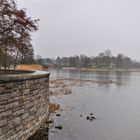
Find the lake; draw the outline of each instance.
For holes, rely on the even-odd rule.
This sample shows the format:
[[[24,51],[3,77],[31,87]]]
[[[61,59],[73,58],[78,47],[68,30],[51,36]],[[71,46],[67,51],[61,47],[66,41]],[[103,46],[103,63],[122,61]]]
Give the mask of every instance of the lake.
[[[52,97],[52,101],[60,104],[64,108],[70,107],[70,110],[57,111],[62,115],[59,117],[54,116],[55,121],[53,125],[62,125],[64,129],[60,130],[56,130],[53,126],[49,131],[49,135],[48,140],[140,140],[140,108],[139,110],[140,104],[140,72],[103,72],[81,71],[71,70],[67,71],[61,70],[50,70],[51,78],[72,78],[79,79],[84,80],[103,81],[113,81],[109,84],[94,83],[80,84],[80,80],[79,81],[79,85],[72,85],[72,94],[64,96],[63,98],[58,98]],[[92,121],[88,120],[87,118],[92,112],[96,119]]]

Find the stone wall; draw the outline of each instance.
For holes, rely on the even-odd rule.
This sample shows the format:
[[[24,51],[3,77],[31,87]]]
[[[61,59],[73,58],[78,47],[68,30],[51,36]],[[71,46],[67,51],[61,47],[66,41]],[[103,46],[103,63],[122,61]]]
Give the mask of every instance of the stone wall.
[[[29,74],[25,74],[11,75],[0,75],[0,140],[25,140],[28,138],[38,130],[43,122],[45,121],[48,116],[48,110],[49,96],[48,92],[49,86],[49,73],[45,72],[41,71],[43,72],[33,72]]]

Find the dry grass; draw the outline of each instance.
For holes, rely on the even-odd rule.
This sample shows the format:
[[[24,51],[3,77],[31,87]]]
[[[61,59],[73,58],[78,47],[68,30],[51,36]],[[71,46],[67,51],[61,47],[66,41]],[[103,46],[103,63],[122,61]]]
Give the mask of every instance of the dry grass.
[[[60,109],[60,105],[53,103],[49,103],[49,113],[53,113]]]

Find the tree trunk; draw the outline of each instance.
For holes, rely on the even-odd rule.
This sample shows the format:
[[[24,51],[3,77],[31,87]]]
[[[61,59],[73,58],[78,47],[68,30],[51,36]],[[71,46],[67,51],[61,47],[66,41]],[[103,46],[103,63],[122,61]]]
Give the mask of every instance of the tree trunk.
[[[16,67],[16,66],[19,53],[19,51],[17,51],[17,54],[15,60],[14,67],[14,71]]]

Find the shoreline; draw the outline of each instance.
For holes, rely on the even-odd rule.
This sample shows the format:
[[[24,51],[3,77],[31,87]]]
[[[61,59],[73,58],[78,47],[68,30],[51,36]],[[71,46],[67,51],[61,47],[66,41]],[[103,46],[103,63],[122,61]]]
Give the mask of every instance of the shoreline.
[[[69,70],[82,71],[87,71],[100,72],[140,72],[140,68],[139,68],[135,69],[137,68],[125,69],[108,69],[102,68],[98,69],[92,68],[83,68],[69,67],[59,67],[61,68],[57,67],[52,67],[48,69],[54,69],[67,70],[65,71]]]

